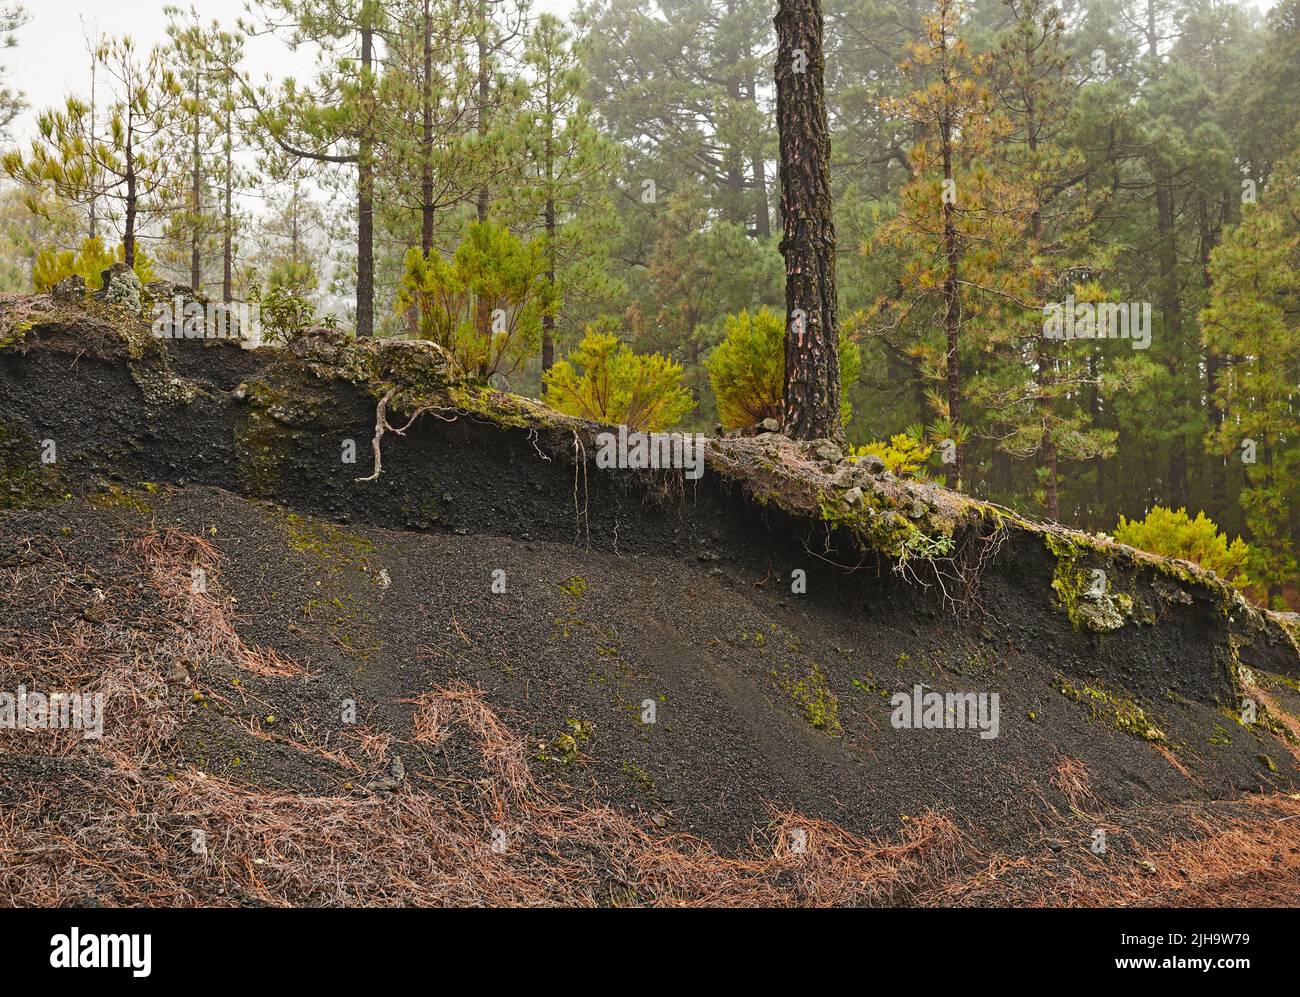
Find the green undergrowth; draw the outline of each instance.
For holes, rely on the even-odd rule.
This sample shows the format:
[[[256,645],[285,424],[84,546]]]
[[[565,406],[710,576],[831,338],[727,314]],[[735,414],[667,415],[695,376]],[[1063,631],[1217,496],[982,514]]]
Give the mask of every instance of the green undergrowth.
[[[567,718],[566,728],[548,741],[540,741],[535,757],[537,761],[569,766],[580,759],[583,747],[589,743],[594,733],[594,725],[587,721],[576,718]]]
[[[817,663],[811,662],[801,674],[796,671],[787,672],[782,681],[787,692],[796,705],[801,709],[804,718],[811,728],[832,735],[838,735],[841,731],[838,699],[831,690],[824,671]]]

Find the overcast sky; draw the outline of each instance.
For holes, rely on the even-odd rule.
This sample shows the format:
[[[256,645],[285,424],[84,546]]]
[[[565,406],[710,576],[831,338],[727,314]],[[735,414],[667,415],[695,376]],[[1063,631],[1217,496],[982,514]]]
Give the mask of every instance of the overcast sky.
[[[20,0],[30,18],[17,34],[18,46],[2,54],[10,86],[25,93],[29,110],[10,127],[15,139],[29,135],[38,110],[62,102],[67,93],[88,91],[89,63],[84,36],[129,34],[144,47],[165,40],[164,8],[169,2],[186,10],[192,5],[204,22],[216,19],[231,30],[240,16],[247,18],[246,0],[113,0]],[[270,73],[278,77],[310,67],[310,54],[304,53],[295,61],[280,38],[264,37],[247,42],[247,63],[255,78]],[[565,14],[574,7],[574,0],[534,0],[533,9]]]

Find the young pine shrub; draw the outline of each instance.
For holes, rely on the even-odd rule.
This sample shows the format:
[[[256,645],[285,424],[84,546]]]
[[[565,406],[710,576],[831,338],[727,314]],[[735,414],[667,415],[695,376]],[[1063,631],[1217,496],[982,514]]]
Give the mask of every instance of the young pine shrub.
[[[671,428],[696,406],[694,400],[684,385],[682,366],[659,354],[637,354],[615,335],[589,327],[579,346],[544,374],[545,401],[559,412],[595,421],[625,425],[632,431],[657,432]]]
[[[1193,520],[1182,507],[1176,511],[1156,505],[1143,520],[1128,520],[1122,514],[1113,534],[1118,541],[1150,553],[1190,561],[1212,571],[1238,589],[1245,589],[1252,585],[1245,569],[1252,555],[1250,546],[1239,538],[1229,541],[1213,521],[1200,511]]]

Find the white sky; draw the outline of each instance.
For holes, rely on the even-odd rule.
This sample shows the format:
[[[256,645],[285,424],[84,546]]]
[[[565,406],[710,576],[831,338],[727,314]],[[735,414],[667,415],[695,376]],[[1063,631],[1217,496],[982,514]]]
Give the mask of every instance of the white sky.
[[[23,92],[29,107],[9,130],[20,142],[30,136],[38,110],[61,104],[68,93],[85,93],[89,87],[89,59],[84,41],[85,36],[130,34],[144,49],[166,39],[164,10],[167,0],[40,0],[22,0],[30,19],[17,33],[18,47],[0,53],[0,61],[7,69],[8,86]],[[277,77],[296,73],[300,75],[312,64],[309,53],[291,54],[280,38],[266,37],[250,39],[246,46],[246,64],[256,79],[268,73]],[[169,0],[173,5],[187,10],[192,6],[205,24],[214,18],[233,31],[240,16],[247,20],[246,0]],[[575,5],[573,0],[534,0],[533,10],[567,14]]]

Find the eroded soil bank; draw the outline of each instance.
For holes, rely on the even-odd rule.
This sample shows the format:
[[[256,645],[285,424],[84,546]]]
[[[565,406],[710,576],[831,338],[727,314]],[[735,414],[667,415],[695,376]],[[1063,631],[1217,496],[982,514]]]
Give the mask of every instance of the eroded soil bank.
[[[597,469],[593,427],[452,378],[433,349],[413,343],[348,344],[321,334],[281,351],[153,340],[116,311],[23,297],[0,305],[0,690],[92,688],[105,694],[104,735],[0,730],[0,897],[9,902],[192,903],[1173,903],[1185,898],[1294,896],[1300,852],[1295,830],[1300,659],[1288,619],[1250,609],[1213,577],[1096,538],[1043,527],[939,489],[907,483],[774,436],[711,443],[704,477]],[[916,689],[999,696],[997,737],[975,729],[897,729],[890,697]],[[396,428],[382,439],[382,474],[370,482],[377,402],[387,396]]]

